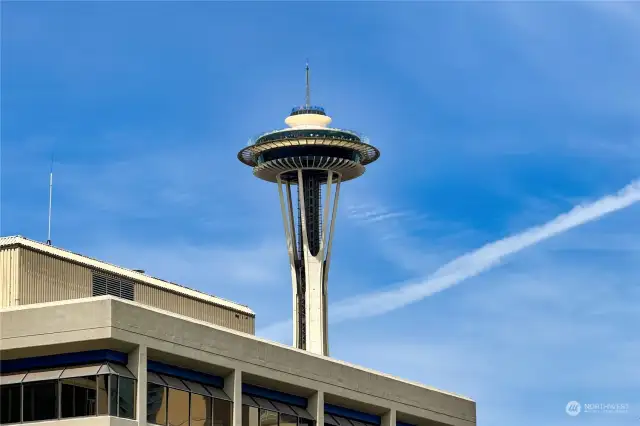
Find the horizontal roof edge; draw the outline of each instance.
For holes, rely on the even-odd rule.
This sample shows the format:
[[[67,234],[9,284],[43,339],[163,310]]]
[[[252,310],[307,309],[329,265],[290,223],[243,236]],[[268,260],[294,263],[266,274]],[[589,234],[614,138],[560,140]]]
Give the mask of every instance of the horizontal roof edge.
[[[330,357],[320,355],[275,341],[254,335],[178,314],[125,299],[116,298],[109,296],[102,296],[95,298],[77,299],[60,302],[48,302],[35,305],[26,305],[17,307],[5,308],[0,308],[0,313],[9,312],[17,310],[38,309],[57,305],[62,303],[70,305],[84,303],[97,303],[98,299],[107,299],[112,303],[127,305],[133,308],[143,309],[192,323],[201,325],[220,332],[232,334],[290,351],[304,354],[305,356],[319,358],[325,361],[372,374],[419,388],[475,403],[476,401],[470,397],[436,388],[422,383],[406,379]]]
[[[152,277],[148,275],[102,261],[98,260],[63,249],[51,246],[20,236],[9,236],[7,237],[0,237],[0,248],[14,246],[14,245],[31,249],[46,254],[57,257],[86,266],[95,268],[166,290],[213,304],[218,306],[227,308],[255,317],[255,312],[246,306],[214,296],[177,284],[157,278]]]

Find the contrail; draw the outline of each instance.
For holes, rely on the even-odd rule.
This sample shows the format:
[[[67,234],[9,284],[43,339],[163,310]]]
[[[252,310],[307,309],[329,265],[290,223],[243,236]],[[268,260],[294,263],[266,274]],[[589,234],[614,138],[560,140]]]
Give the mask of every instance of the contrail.
[[[598,219],[608,214],[629,207],[640,200],[640,179],[636,179],[616,193],[593,202],[580,205],[542,225],[530,228],[522,232],[491,243],[457,258],[446,264],[422,281],[405,284],[395,289],[356,296],[342,301],[330,307],[330,323],[338,323],[349,319],[362,318],[380,315],[398,309],[453,286],[465,280],[473,277],[497,265],[506,257],[517,253],[526,248],[574,228]],[[282,331],[289,327],[290,321],[273,324],[261,331],[269,336],[282,335]]]

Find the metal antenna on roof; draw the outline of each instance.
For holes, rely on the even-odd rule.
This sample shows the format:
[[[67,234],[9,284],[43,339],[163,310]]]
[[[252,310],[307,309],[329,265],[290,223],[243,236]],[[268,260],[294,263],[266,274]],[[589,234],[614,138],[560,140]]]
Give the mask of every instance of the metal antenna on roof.
[[[53,168],[54,154],[52,150],[50,169],[49,193],[49,198],[48,221],[48,227],[47,240],[46,244],[50,246],[52,245],[51,236],[51,228],[52,206],[52,198],[53,176]]]
[[[307,58],[306,67],[306,107],[310,107],[310,72],[309,67],[308,60]]]

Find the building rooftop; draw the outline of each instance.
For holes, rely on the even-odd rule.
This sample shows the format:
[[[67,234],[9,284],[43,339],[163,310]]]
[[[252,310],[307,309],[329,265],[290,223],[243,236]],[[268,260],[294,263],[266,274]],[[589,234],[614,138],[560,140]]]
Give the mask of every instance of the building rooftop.
[[[66,260],[75,263],[115,274],[193,298],[198,299],[216,305],[224,307],[253,316],[256,315],[249,307],[217,297],[174,283],[147,275],[147,274],[115,265],[72,252],[68,250],[52,246],[20,236],[8,236],[6,237],[0,237],[0,249],[12,246],[19,246]]]
[[[212,367],[202,371],[221,372],[236,368],[242,371],[242,376],[252,380],[254,385],[285,392],[293,385],[302,392],[319,386],[334,397],[332,401],[325,395],[325,402],[338,403],[337,399],[380,407],[380,403],[391,403],[407,414],[449,425],[475,425],[475,401],[471,398],[342,361],[159,309],[111,296],[102,296],[93,298],[60,301],[0,309],[3,359],[20,359],[37,347],[39,355],[53,355],[63,345],[82,343],[82,350],[105,349],[104,342],[110,342],[107,349],[132,348],[142,336],[150,354],[158,361],[196,370],[195,365],[203,362]],[[418,422],[414,424],[437,424]],[[381,414],[373,410],[371,414]]]

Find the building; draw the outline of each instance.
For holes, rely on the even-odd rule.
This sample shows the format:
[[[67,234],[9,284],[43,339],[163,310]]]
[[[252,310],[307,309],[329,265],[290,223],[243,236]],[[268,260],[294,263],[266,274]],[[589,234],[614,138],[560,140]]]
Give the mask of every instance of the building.
[[[313,426],[317,424],[335,426],[470,426],[476,424],[475,402],[470,399],[339,361],[322,355],[272,342],[254,336],[255,315],[249,308],[123,268],[20,237],[0,237],[0,423],[5,424],[35,422],[76,426],[153,424],[177,426]]]

